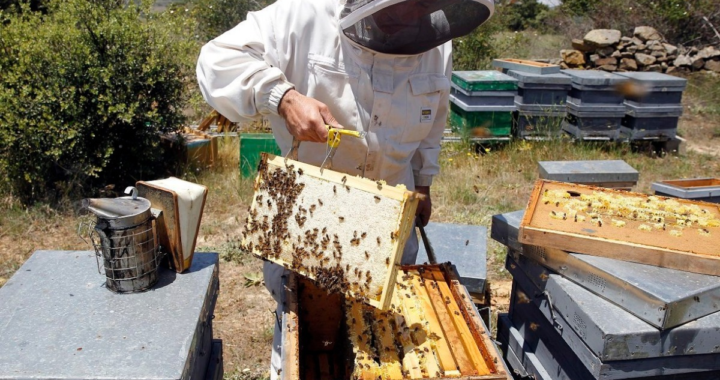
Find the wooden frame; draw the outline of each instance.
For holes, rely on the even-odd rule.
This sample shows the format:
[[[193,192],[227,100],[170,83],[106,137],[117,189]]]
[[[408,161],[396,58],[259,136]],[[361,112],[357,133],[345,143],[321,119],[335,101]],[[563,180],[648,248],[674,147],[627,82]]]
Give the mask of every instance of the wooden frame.
[[[462,375],[459,371],[450,369],[456,364],[453,351],[438,350],[437,364],[446,371],[446,377],[438,377],[434,374],[422,375],[419,371],[404,373],[404,378],[480,380],[508,380],[512,378],[481,320],[465,288],[460,284],[457,276],[448,264],[440,265],[402,266],[401,270],[423,272],[422,279],[444,285],[435,287],[442,305],[446,304],[446,297],[451,297],[459,311],[458,315],[454,313],[443,313],[443,319],[450,318],[445,322],[453,327],[443,326],[443,330],[460,325],[468,332],[453,344],[462,346],[469,343],[474,343],[478,349],[484,365],[493,372],[486,375]],[[300,367],[301,349],[307,348],[307,342],[300,341],[300,333],[297,328],[301,323],[302,315],[299,311],[298,298],[298,284],[297,277],[293,272],[287,280],[285,304],[286,308],[282,321],[283,337],[283,369],[281,375],[282,380],[303,380]],[[375,380],[378,375],[375,371],[380,368],[377,363],[372,363],[372,367],[365,373],[368,379]],[[427,298],[428,304],[421,304],[417,306],[424,309],[437,307]],[[359,319],[358,323],[350,326],[358,332],[370,327],[362,327]],[[380,370],[383,379],[393,378],[390,371]],[[438,328],[442,322],[430,319],[428,323]],[[410,351],[409,360],[422,360],[412,355],[414,351]],[[412,283],[413,287],[428,288],[419,283]],[[444,339],[435,341],[435,345],[445,343]],[[358,303],[351,302],[351,307],[359,307]],[[408,348],[413,345],[412,341],[408,341]],[[413,326],[414,324],[408,321],[406,325]],[[467,365],[474,367],[477,363]]]
[[[165,248],[170,254],[170,259],[173,269],[180,274],[191,267],[197,238],[207,197],[208,190],[206,186],[193,183],[192,185],[203,189],[202,202],[200,206],[199,215],[195,231],[192,231],[195,238],[188,253],[184,251],[181,230],[182,230],[178,196],[177,192],[172,189],[160,186],[152,181],[137,181],[136,186],[138,191],[138,195],[149,200],[152,208],[162,211],[161,216],[156,220],[158,243]],[[175,179],[173,176],[169,179]]]
[[[688,228],[686,237],[668,237],[667,231],[648,231],[638,230],[637,225],[643,223],[627,221],[628,225],[625,229],[613,227],[608,219],[604,225],[584,228],[573,226],[571,231],[564,228],[573,225],[573,221],[567,220],[554,222],[545,215],[554,208],[541,201],[544,192],[560,189],[582,194],[591,194],[595,192],[622,196],[643,197],[647,199],[670,200],[686,206],[696,206],[716,218],[720,218],[720,206],[716,204],[688,200],[647,195],[582,185],[543,180],[538,180],[532,192],[528,206],[520,226],[519,243],[552,248],[675,269],[697,273],[720,276],[720,228],[708,228],[709,233],[707,237],[696,237],[696,230]]]
[[[390,306],[397,268],[400,263],[405,244],[414,226],[415,212],[422,195],[409,191],[403,186],[390,186],[381,182],[348,175],[277,156],[263,153],[255,184],[255,191],[246,230],[243,234],[243,247],[262,259],[273,262],[316,281],[320,287],[341,292],[383,310]],[[329,244],[332,236],[333,246]],[[317,243],[321,239],[322,246]]]

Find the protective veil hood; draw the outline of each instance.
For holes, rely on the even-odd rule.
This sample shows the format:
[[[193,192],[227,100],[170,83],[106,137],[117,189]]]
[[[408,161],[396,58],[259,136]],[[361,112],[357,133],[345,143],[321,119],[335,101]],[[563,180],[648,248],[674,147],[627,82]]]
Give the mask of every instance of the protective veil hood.
[[[413,55],[425,52],[450,40],[467,34],[489,19],[494,11],[493,0],[347,0],[340,17],[340,26],[346,36],[357,43],[371,50],[384,54]]]

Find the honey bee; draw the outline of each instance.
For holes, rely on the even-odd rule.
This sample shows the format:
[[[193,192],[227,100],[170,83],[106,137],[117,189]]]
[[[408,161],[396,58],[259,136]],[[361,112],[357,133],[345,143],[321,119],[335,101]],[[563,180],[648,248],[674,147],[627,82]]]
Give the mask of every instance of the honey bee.
[[[321,199],[318,199],[318,204],[319,202],[320,206],[323,206],[324,205]]]
[[[345,218],[341,216],[339,216],[339,220],[340,222],[344,222]]]
[[[335,184],[334,186],[333,184],[333,193],[336,194],[337,193],[336,188]]]
[[[381,239],[382,238],[378,237],[375,239],[377,240],[377,244],[380,245],[381,243]]]
[[[385,263],[386,261],[386,266],[389,266],[390,264],[390,258],[388,258],[390,257],[386,258]]]
[[[299,168],[298,170],[298,174],[301,175],[303,175],[304,172],[303,172],[302,168]]]
[[[370,256],[368,252],[369,251],[364,251],[364,253],[367,261],[369,259],[370,257]]]
[[[346,183],[347,179],[346,175],[345,177],[344,175],[341,180],[341,181],[343,184],[344,185]]]
[[[378,203],[381,199],[379,196],[375,195],[374,198]]]

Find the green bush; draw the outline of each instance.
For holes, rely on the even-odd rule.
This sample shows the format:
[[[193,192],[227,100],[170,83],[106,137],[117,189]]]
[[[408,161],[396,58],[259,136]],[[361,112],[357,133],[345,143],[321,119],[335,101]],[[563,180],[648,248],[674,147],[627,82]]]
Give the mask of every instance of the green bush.
[[[541,29],[543,20],[549,11],[549,7],[535,0],[523,0],[521,1],[511,2],[505,5],[504,8],[507,13],[505,25],[511,30],[518,31],[529,29]]]
[[[198,34],[203,41],[208,41],[216,37],[245,20],[248,12],[259,10],[269,2],[265,0],[192,0],[193,14],[197,22]]]
[[[0,42],[0,131],[0,185],[26,202],[91,192],[94,187],[110,184],[124,185],[157,175],[164,167],[159,135],[180,128],[184,120],[182,113],[189,88],[194,87],[194,54],[198,45],[183,33],[192,27],[182,20],[149,13],[149,4],[124,6],[118,0],[65,0],[50,2],[46,16],[31,12],[1,13]]]
[[[460,38],[456,38],[452,40],[453,52],[452,56],[453,62],[453,69],[457,71],[464,70],[474,70],[491,69],[492,59],[501,58],[509,52],[517,50],[518,46],[524,43],[525,37],[520,33],[504,33],[507,29],[508,21],[512,15],[511,5],[504,5],[502,3],[495,6],[495,13],[491,19],[468,35]]]

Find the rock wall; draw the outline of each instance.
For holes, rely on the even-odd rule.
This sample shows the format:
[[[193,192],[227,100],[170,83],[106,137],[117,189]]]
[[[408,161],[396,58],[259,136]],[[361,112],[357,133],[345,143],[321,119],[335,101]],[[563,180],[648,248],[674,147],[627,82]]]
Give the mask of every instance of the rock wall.
[[[669,73],[676,71],[689,71],[708,70],[720,73],[720,49],[713,46],[709,46],[702,48],[677,46],[667,43],[656,29],[648,26],[635,27],[633,36],[623,36],[619,30],[601,29],[592,30],[582,39],[572,39],[572,49],[561,50],[560,59],[553,62],[559,64],[564,68],[575,68],[598,69],[612,72],[617,71],[649,71]]]

